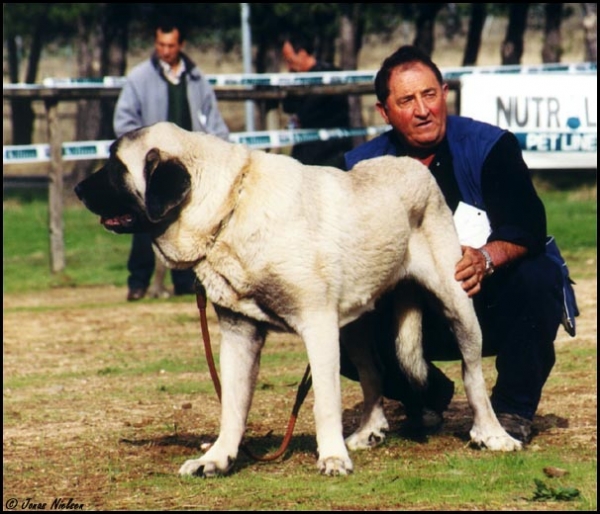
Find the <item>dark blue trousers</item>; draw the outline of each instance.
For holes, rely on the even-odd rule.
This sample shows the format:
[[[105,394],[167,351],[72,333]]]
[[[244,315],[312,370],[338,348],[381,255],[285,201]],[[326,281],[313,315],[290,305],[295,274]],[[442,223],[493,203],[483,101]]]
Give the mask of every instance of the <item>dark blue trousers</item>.
[[[129,289],[148,289],[155,267],[155,257],[150,236],[145,233],[137,233],[133,235],[130,253],[127,264],[129,275],[127,280]],[[173,285],[176,293],[193,291],[195,275],[192,270],[171,270],[171,276]]]
[[[538,407],[543,387],[555,362],[554,342],[562,315],[562,280],[560,267],[544,254],[537,257],[525,259],[505,268],[501,268],[484,280],[482,291],[474,297],[474,304],[483,334],[483,356],[496,356],[497,380],[492,390],[491,401],[495,412],[511,413],[532,419]],[[442,411],[447,405],[450,380],[431,361],[449,361],[461,359],[457,343],[447,322],[439,313],[433,301],[428,301],[423,316],[423,333],[424,355],[429,364],[428,386],[426,391],[415,391],[408,383],[395,358],[394,339],[391,329],[392,303],[384,299],[378,306],[377,312],[369,314],[375,334],[375,356],[384,376],[384,395],[403,402],[408,413],[422,406]],[[357,378],[349,362],[342,346],[342,373],[350,378]]]

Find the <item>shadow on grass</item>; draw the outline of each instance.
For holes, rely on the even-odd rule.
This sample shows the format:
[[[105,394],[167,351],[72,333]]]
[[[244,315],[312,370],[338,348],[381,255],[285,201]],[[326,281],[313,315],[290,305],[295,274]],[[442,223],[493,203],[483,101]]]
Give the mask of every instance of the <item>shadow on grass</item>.
[[[170,446],[175,446],[193,449],[198,449],[206,440],[207,437],[189,434],[176,434],[163,436],[139,439],[120,439],[120,443],[138,447],[149,446],[165,447]]]
[[[233,474],[245,468],[260,464],[264,464],[287,461],[294,454],[304,454],[312,460],[316,458],[315,436],[306,434],[294,435],[285,451],[281,456],[275,459],[270,459],[279,449],[283,440],[283,436],[276,436],[268,434],[264,436],[245,437],[240,448],[235,465],[229,474]],[[201,446],[209,441],[214,443],[214,437],[210,439],[206,436],[181,433],[170,435],[132,439],[123,438],[118,441],[122,444],[138,447],[163,448],[169,447],[186,448],[199,453],[189,455],[189,458],[198,458],[207,450],[201,450]]]
[[[563,428],[561,429],[569,428],[569,419],[561,417],[554,414],[547,414],[545,415],[535,415],[533,422],[533,426],[537,433],[540,433],[551,430],[555,428]]]

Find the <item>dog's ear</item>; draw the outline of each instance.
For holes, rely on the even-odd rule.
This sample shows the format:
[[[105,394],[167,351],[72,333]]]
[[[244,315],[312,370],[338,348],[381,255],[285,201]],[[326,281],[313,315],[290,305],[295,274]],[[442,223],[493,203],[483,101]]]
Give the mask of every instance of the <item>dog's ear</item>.
[[[148,217],[152,222],[157,222],[164,218],[172,209],[182,204],[187,198],[191,190],[191,178],[186,168],[179,160],[172,157],[162,157],[159,149],[153,148],[146,155],[144,171],[146,182],[145,204]]]

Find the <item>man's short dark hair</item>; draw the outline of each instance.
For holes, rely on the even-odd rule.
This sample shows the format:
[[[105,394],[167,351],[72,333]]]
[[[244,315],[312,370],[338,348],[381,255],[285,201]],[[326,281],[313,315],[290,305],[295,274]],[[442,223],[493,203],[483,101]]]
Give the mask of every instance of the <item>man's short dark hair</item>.
[[[159,30],[164,33],[169,33],[175,30],[179,30],[179,42],[181,43],[186,40],[187,32],[184,23],[180,20],[174,17],[170,16],[162,16],[155,22],[155,32]]]
[[[378,100],[381,104],[385,104],[390,93],[389,84],[389,79],[393,69],[404,64],[417,62],[422,64],[431,69],[440,85],[444,83],[443,77],[441,72],[437,66],[426,53],[415,46],[405,44],[384,60],[377,74],[374,82],[376,95]]]
[[[314,47],[314,42],[313,38],[298,32],[293,33],[289,33],[284,36],[284,42],[287,41],[290,43],[296,53],[303,49],[310,55],[314,55],[315,48]]]

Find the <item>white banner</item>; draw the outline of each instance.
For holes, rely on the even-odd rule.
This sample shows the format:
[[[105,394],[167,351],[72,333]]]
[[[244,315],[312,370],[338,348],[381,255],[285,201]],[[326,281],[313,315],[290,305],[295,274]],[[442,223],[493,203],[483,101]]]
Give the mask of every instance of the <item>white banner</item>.
[[[460,114],[493,124],[509,130],[516,135],[524,152],[524,158],[531,169],[597,169],[597,74],[489,75],[475,75],[461,76]]]

